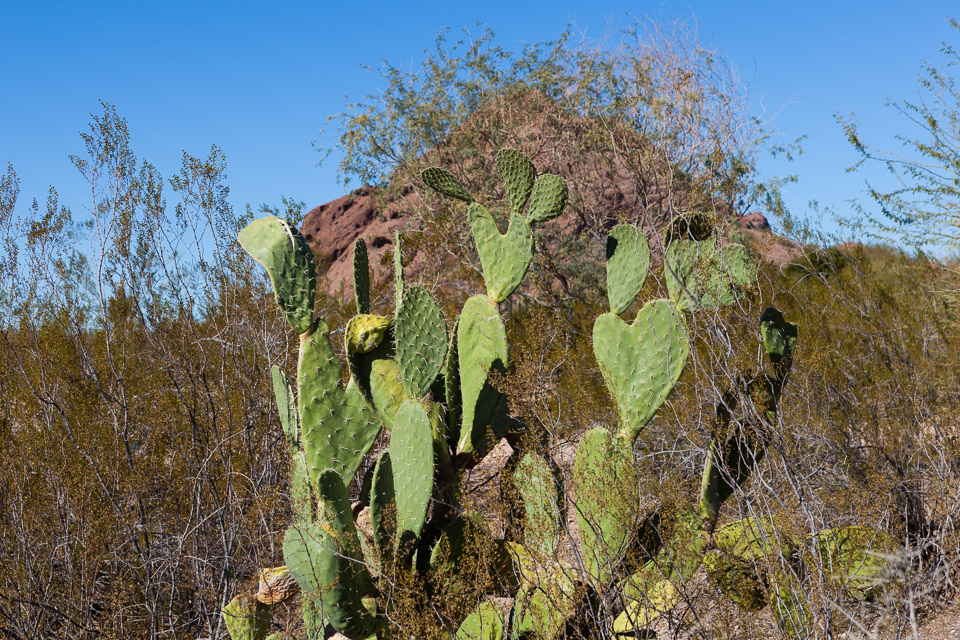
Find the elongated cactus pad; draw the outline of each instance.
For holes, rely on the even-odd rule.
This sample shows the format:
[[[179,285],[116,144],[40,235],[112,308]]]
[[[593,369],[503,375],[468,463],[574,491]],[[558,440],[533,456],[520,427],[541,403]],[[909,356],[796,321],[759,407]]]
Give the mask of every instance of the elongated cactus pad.
[[[406,532],[415,538],[419,536],[423,528],[434,483],[433,431],[430,418],[422,403],[409,399],[402,405],[397,413],[391,437],[391,460],[393,468],[397,510],[397,528],[399,537],[403,538]]]
[[[311,249],[303,237],[284,220],[275,216],[268,216],[253,221],[238,233],[238,240],[245,251],[266,269],[274,289],[277,302],[292,327],[299,335],[309,330],[312,322],[316,280],[314,257]]]
[[[518,151],[513,149],[501,149],[497,156],[497,168],[504,185],[512,211],[517,214],[522,214],[533,188],[536,175],[536,171],[532,163]]]
[[[635,531],[640,508],[638,476],[633,465],[632,442],[621,434],[612,434],[602,426],[586,431],[578,446],[573,471],[574,488],[577,498],[579,531],[585,566],[588,574],[599,585],[605,585],[613,576],[613,569],[619,565]]]
[[[230,636],[231,640],[265,640],[270,626],[270,612],[268,606],[258,601],[253,595],[243,594],[237,596],[222,609],[222,614]]]
[[[317,486],[320,504],[317,521],[313,523],[296,525],[288,529],[283,544],[285,562],[306,597],[320,594],[324,616],[336,630],[350,637],[366,637],[375,632],[378,626],[377,620],[367,609],[362,599],[373,591],[373,584],[365,566],[345,487],[339,475],[332,469],[321,474]]]
[[[568,191],[566,183],[559,176],[551,174],[545,174],[538,177],[535,181],[530,199],[530,204],[527,214],[527,218],[531,223],[546,222],[560,215],[565,207],[568,199]]]
[[[612,229],[607,239],[606,250],[606,270],[608,295],[611,311],[616,314],[622,314],[632,303],[642,288],[647,276],[650,263],[650,250],[646,238],[640,229],[632,225],[618,225]]]
[[[488,294],[497,303],[502,302],[518,287],[528,269],[533,255],[533,236],[529,223],[521,214],[512,213],[506,234],[501,234],[493,218],[486,208],[478,203],[472,203],[468,209],[469,220],[480,260]]]
[[[657,300],[648,303],[641,309],[632,325],[627,325],[617,314],[609,313],[597,317],[593,332],[594,352],[608,388],[618,403],[622,432],[632,443],[666,399],[682,373],[690,349],[682,316],[674,303],[667,300]]]
[[[458,316],[450,336],[444,371],[444,385],[446,409],[447,431],[447,437],[449,446],[455,449],[459,440],[461,429],[461,423],[463,408],[462,402],[458,340],[459,326],[460,320]]]
[[[290,494],[292,510],[295,522],[309,522],[313,520],[313,511],[311,483],[304,451],[298,451],[291,456],[291,464]]]
[[[718,249],[714,239],[699,242],[688,240],[679,240],[671,243],[667,249],[665,259],[665,279],[671,299],[676,300],[680,308],[686,311],[694,311],[701,307],[707,309],[731,305],[742,297],[744,290],[754,284],[756,277],[756,267],[743,245],[733,244]]]
[[[368,258],[366,243],[363,238],[358,237],[354,243],[353,264],[353,270],[354,288],[357,311],[357,315],[370,314],[370,276]]]
[[[392,556],[396,538],[396,501],[394,485],[394,473],[389,452],[385,452],[380,455],[375,468],[371,492],[370,509],[372,532],[375,548],[382,559],[387,559]]]
[[[496,305],[489,297],[481,295],[469,298],[462,309],[458,327],[458,343],[463,417],[458,450],[462,452],[476,452],[481,456],[491,444],[487,438],[487,430],[495,414],[502,394],[489,383],[488,374],[494,372],[505,372],[507,364],[507,340],[505,327]]]
[[[394,338],[404,390],[410,398],[419,398],[424,397],[445,364],[447,345],[446,326],[442,312],[428,291],[419,285],[407,289],[404,293],[402,302],[396,311]]]
[[[455,640],[504,640],[504,624],[503,615],[499,608],[492,602],[483,602],[464,619],[455,636]]]
[[[524,508],[523,529],[524,546],[547,556],[552,556],[556,549],[559,532],[559,499],[557,487],[551,467],[545,459],[533,453],[527,452],[521,457],[513,476],[513,483],[523,501]]]
[[[395,307],[399,307],[402,302],[404,287],[403,254],[402,245],[402,238],[399,232],[395,232],[394,237],[394,264],[395,286]]]
[[[470,203],[475,200],[469,193],[452,174],[441,168],[437,167],[431,167],[421,172],[421,177],[427,186],[441,194]]]
[[[307,464],[311,480],[316,483],[324,470],[334,468],[347,485],[381,429],[382,425],[352,378],[345,390],[340,383],[340,363],[334,354],[329,341],[329,330],[323,320],[318,318],[311,333],[302,337],[298,370],[298,382],[303,438]]]
[[[284,374],[275,364],[271,369],[271,375],[280,421],[292,453],[296,452],[300,449],[299,420],[294,394]]]

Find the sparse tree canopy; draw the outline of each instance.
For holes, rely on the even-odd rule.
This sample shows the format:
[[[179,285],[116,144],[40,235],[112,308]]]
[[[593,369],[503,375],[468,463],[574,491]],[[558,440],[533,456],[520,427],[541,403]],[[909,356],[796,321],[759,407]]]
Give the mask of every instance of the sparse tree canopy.
[[[893,137],[901,146],[898,152],[876,147],[862,138],[860,129],[853,118],[840,118],[847,138],[860,155],[860,161],[848,170],[856,170],[868,164],[880,164],[892,179],[892,188],[868,181],[868,194],[884,216],[879,219],[870,216],[864,205],[858,205],[858,210],[868,222],[867,227],[876,237],[917,247],[934,246],[955,252],[960,250],[960,88],[956,85],[960,77],[960,53],[953,44],[944,42],[940,51],[943,58],[938,62],[924,62],[919,78],[919,89],[915,98],[886,104],[900,115],[908,130]],[[950,25],[960,33],[960,23],[951,19]]]

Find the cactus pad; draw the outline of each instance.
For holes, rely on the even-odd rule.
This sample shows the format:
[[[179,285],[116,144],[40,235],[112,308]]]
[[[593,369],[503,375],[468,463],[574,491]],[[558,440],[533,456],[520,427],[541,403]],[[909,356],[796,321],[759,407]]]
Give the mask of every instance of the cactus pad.
[[[292,453],[296,452],[300,449],[299,426],[299,420],[296,405],[296,400],[285,376],[278,366],[274,365],[271,369],[271,375],[280,421]]]
[[[863,600],[873,600],[882,590],[882,577],[887,565],[884,555],[889,553],[895,548],[892,540],[886,533],[867,527],[852,526],[821,531],[812,538],[813,547],[819,556],[818,562],[822,563],[824,574],[828,576],[836,587],[843,590],[848,596]]]
[[[495,302],[499,303],[506,299],[519,285],[528,269],[533,255],[533,235],[527,220],[517,213],[511,214],[507,234],[501,234],[493,218],[486,208],[478,203],[473,203],[468,207],[469,221],[480,260],[488,294]]]
[[[389,452],[385,452],[380,455],[375,468],[371,493],[370,512],[374,545],[381,558],[388,558],[392,553],[396,538],[396,505],[394,485],[394,473]]]
[[[358,237],[354,243],[353,264],[353,270],[354,288],[357,311],[358,315],[370,314],[370,276],[368,258],[366,243],[362,237]]]
[[[311,333],[302,337],[298,373],[298,380],[304,449],[310,478],[315,484],[324,470],[333,469],[337,471],[344,483],[348,484],[381,428],[381,423],[352,378],[345,389],[340,386],[340,364],[330,345],[328,327],[318,318]]]
[[[504,640],[504,624],[503,615],[498,607],[493,602],[483,602],[465,618],[455,635],[455,640]]]
[[[470,203],[474,201],[474,199],[453,175],[441,168],[437,167],[431,167],[421,172],[421,177],[426,185],[435,191],[444,195]]]
[[[523,534],[524,546],[547,556],[552,556],[556,549],[559,532],[559,522],[558,491],[551,467],[545,459],[532,453],[526,453],[521,457],[513,476],[513,482],[524,503]]]
[[[666,252],[665,278],[670,297],[678,302],[678,306],[685,311],[694,311],[701,307],[707,309],[731,305],[742,297],[744,290],[754,284],[756,277],[756,266],[744,247],[738,244],[731,244],[718,249],[714,239],[703,241],[679,240],[670,244]]]
[[[459,324],[459,316],[450,335],[444,371],[444,386],[446,409],[447,431],[448,445],[455,449],[459,440],[461,428],[462,404],[458,342]]]
[[[682,373],[689,351],[689,346],[682,317],[673,301],[657,300],[648,303],[641,309],[632,325],[627,325],[617,314],[607,313],[597,318],[593,332],[594,352],[607,385],[618,405],[621,423],[621,432],[632,442],[666,399]]]
[[[367,611],[362,599],[373,591],[373,584],[365,566],[344,483],[335,471],[327,470],[320,475],[317,485],[319,499],[318,520],[313,523],[296,525],[288,529],[283,542],[283,550],[286,564],[306,597],[320,594],[324,615],[336,630],[350,637],[365,637],[376,631],[378,620]]]
[[[536,171],[532,163],[518,151],[513,149],[501,149],[497,156],[497,168],[504,185],[512,211],[516,214],[522,214],[533,188],[536,175]]]
[[[428,291],[424,287],[416,286],[408,289],[404,292],[403,299],[396,312],[396,323],[394,337],[401,376],[405,392],[410,398],[421,398],[426,394],[445,364],[447,345],[446,327],[442,312]]]
[[[796,323],[787,322],[781,312],[774,307],[768,307],[761,316],[760,322],[762,341],[766,352],[772,363],[777,364],[792,359],[798,336],[798,327]]]
[[[222,609],[223,618],[230,636],[231,640],[264,640],[269,630],[270,624],[270,611],[268,606],[258,601],[253,595],[243,594],[237,596]]]
[[[527,218],[531,223],[546,222],[560,215],[565,207],[568,199],[568,190],[565,182],[558,176],[551,174],[546,174],[536,178],[530,198],[530,204],[527,214]]]
[[[601,586],[613,578],[612,569],[619,564],[635,531],[640,508],[638,476],[633,465],[632,443],[620,434],[612,434],[602,427],[597,427],[585,433],[578,446],[573,469],[574,490],[577,497],[579,532],[587,574]]]
[[[303,237],[284,220],[275,216],[268,216],[253,221],[238,233],[238,239],[243,249],[267,270],[275,292],[277,303],[286,316],[289,324],[299,335],[309,330],[312,322],[316,280],[314,257],[311,249]]]
[[[606,250],[606,269],[608,296],[611,311],[616,314],[622,314],[632,303],[642,288],[647,276],[650,262],[650,250],[646,238],[640,229],[632,225],[619,225],[612,229],[607,239]]]
[[[430,418],[425,408],[416,400],[407,400],[398,410],[391,435],[391,459],[396,490],[397,529],[401,538],[408,532],[415,538],[419,536],[424,524],[431,495],[433,491],[434,475],[433,430]]]
[[[507,338],[503,321],[494,302],[487,296],[480,295],[469,298],[463,308],[459,322],[457,335],[463,416],[459,444],[460,452],[477,452],[481,456],[492,443],[487,442],[487,430],[495,414],[501,398],[500,392],[491,385],[488,376],[492,372],[505,372],[507,363]]]

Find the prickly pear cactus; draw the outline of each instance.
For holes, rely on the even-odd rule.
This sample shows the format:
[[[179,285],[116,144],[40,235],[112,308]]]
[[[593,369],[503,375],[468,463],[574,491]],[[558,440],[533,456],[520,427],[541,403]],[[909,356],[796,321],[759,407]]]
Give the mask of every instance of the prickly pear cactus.
[[[277,302],[292,327],[299,335],[309,330],[312,321],[316,280],[313,253],[303,237],[284,220],[273,215],[252,222],[240,232],[238,238],[242,247],[266,269],[274,288]]]
[[[620,432],[632,442],[666,400],[683,371],[689,351],[689,347],[682,315],[674,303],[667,300],[655,300],[644,305],[630,326],[614,313],[603,314],[595,321],[593,334],[594,352],[605,381],[616,401],[620,416]]]
[[[268,606],[258,601],[253,595],[242,594],[237,596],[222,609],[223,618],[232,640],[265,640],[270,626],[270,614]]]

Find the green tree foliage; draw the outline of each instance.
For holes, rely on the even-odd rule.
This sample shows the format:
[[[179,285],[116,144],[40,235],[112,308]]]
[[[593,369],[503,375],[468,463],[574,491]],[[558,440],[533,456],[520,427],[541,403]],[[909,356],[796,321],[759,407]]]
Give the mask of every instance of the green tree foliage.
[[[845,134],[860,156],[859,162],[848,170],[856,170],[868,164],[882,166],[892,183],[892,189],[882,178],[875,183],[868,182],[868,192],[871,199],[879,208],[882,218],[873,218],[862,205],[858,206],[862,221],[870,231],[882,240],[900,242],[917,247],[931,245],[956,253],[960,247],[960,91],[957,83],[960,70],[960,53],[953,44],[944,42],[940,50],[942,58],[939,62],[924,62],[919,78],[919,89],[915,98],[887,104],[901,119],[905,126],[905,131],[894,136],[901,150],[883,150],[864,140],[855,120],[840,118]],[[960,33],[960,22],[950,20],[952,28]]]

